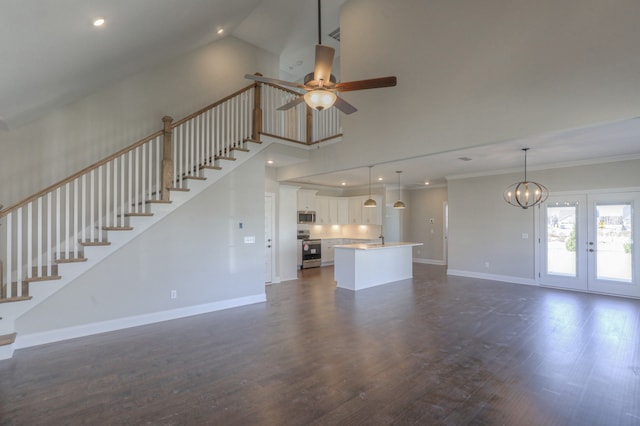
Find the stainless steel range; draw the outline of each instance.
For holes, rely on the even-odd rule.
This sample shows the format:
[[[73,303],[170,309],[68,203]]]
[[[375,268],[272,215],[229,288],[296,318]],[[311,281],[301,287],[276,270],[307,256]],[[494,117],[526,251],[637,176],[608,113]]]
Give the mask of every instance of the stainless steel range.
[[[317,267],[321,266],[321,239],[308,239],[302,241],[302,269]]]

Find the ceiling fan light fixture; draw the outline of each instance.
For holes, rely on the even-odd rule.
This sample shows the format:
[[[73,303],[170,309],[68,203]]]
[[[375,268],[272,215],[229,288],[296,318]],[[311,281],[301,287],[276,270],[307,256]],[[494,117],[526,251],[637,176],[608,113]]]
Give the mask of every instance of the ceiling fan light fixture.
[[[318,89],[307,92],[304,96],[305,101],[308,106],[319,111],[329,108],[335,103],[337,96],[333,92],[326,90],[322,89]]]

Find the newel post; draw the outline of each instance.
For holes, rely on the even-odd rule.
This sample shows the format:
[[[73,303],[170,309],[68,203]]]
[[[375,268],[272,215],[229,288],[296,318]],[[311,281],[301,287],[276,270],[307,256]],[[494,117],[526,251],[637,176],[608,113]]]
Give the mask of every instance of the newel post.
[[[254,103],[253,120],[253,124],[252,139],[256,141],[260,140],[260,134],[262,131],[262,119],[263,119],[261,106],[262,90],[262,85],[257,82],[254,85]],[[258,76],[263,76],[259,72],[254,74]]]
[[[162,189],[161,193],[163,201],[170,201],[170,195],[169,188],[173,187],[173,172],[172,149],[172,124],[173,118],[165,115],[162,119],[164,125],[163,132],[163,148],[162,171]]]
[[[309,146],[313,141],[313,117],[312,108],[307,105],[306,108],[306,142]]]

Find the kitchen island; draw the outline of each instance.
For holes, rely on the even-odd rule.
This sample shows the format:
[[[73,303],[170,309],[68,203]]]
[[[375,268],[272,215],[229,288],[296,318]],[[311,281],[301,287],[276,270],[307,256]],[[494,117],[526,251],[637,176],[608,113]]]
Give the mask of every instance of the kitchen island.
[[[356,291],[362,289],[385,284],[405,279],[412,278],[412,247],[422,245],[422,243],[402,242],[390,242],[383,244],[358,244],[336,245],[334,249],[334,278],[338,287]]]

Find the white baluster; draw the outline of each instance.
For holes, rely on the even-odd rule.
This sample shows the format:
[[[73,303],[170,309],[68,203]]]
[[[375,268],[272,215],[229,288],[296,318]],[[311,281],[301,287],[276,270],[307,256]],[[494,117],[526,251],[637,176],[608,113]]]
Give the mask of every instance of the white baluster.
[[[27,254],[26,252],[27,260],[27,278],[31,278],[33,273],[33,259],[32,255],[33,231],[32,208],[33,203],[29,202],[27,205]]]
[[[11,212],[6,215],[6,259],[7,263],[6,268],[7,297],[14,297],[12,287],[12,276],[13,264],[12,257],[14,248],[12,243],[13,229],[13,213]],[[21,247],[18,247],[17,251],[21,251]]]

